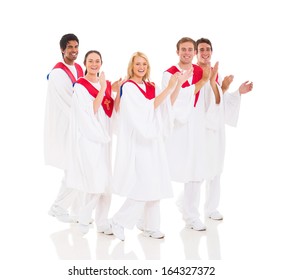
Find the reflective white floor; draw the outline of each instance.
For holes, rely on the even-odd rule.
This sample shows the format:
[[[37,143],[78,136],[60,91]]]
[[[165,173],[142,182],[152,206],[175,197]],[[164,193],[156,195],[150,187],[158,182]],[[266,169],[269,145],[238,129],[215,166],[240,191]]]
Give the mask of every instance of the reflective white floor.
[[[173,184],[175,198],[161,201],[161,217],[162,221],[161,228],[166,235],[164,240],[156,240],[142,236],[138,229],[125,231],[126,239],[123,243],[114,237],[96,233],[95,225],[84,237],[79,233],[76,226],[62,223],[44,213],[45,229],[42,233],[49,251],[51,258],[66,260],[74,259],[79,260],[186,260],[221,260],[232,261],[269,258],[274,257],[276,250],[281,249],[281,225],[277,219],[277,215],[281,209],[279,197],[275,196],[275,189],[269,185],[268,189],[263,188],[252,181],[253,172],[249,170],[250,176],[245,176],[244,180],[236,176],[235,172],[227,167],[222,177],[222,189],[220,209],[224,216],[224,220],[220,222],[206,219],[207,231],[199,232],[184,228],[184,223],[175,202],[182,188],[182,184]],[[113,201],[110,211],[110,216],[122,205],[123,199],[113,195]],[[202,185],[201,205],[199,210],[203,209],[202,205],[204,200],[204,185]],[[62,175],[56,172],[56,180]],[[49,207],[47,200],[45,205]],[[262,175],[259,179],[263,179]],[[49,204],[51,199],[50,195]]]
[[[282,279],[280,269],[282,246],[282,234],[281,215],[282,211],[281,194],[281,165],[274,163],[280,152],[272,146],[272,151],[267,149],[260,152],[264,160],[256,155],[262,141],[257,142],[259,130],[251,134],[246,131],[248,126],[243,124],[241,129],[227,131],[228,143],[224,173],[222,177],[222,189],[220,209],[224,216],[224,220],[219,222],[206,219],[207,231],[199,232],[184,228],[184,223],[175,202],[183,187],[179,184],[173,184],[175,198],[161,201],[161,229],[166,235],[165,239],[159,240],[144,237],[137,228],[125,231],[126,240],[122,242],[114,237],[96,233],[94,224],[87,235],[83,236],[78,232],[77,225],[61,223],[46,213],[57,194],[63,172],[37,163],[43,162],[42,153],[34,153],[28,160],[29,164],[25,165],[27,157],[17,158],[16,166],[13,158],[6,156],[5,165],[9,167],[1,175],[1,186],[6,186],[4,195],[0,196],[2,219],[0,245],[1,260],[5,260],[5,264],[1,270],[6,279],[20,279],[24,275],[32,276],[36,279],[71,279],[67,274],[68,269],[74,266],[91,266],[102,267],[106,265],[113,267],[119,265],[153,267],[163,265],[168,267],[173,265],[190,266],[215,266],[217,270],[216,279],[254,279],[254,276],[272,279]],[[110,211],[110,216],[118,209],[123,202],[122,198],[114,196]],[[204,195],[204,185],[202,185],[201,205],[200,209],[202,214]],[[273,138],[277,148],[280,140]],[[148,279],[160,279],[159,275]],[[247,132],[250,138],[242,137]],[[33,139],[39,143],[40,137]]]
[[[281,201],[281,193],[278,176],[279,165],[274,165],[269,170],[257,163],[256,168],[249,168],[254,161],[251,153],[256,151],[248,150],[249,156],[239,160],[246,151],[237,136],[228,143],[238,142],[241,147],[242,151],[227,149],[225,169],[222,178],[222,188],[221,201],[219,210],[224,214],[224,221],[205,220],[207,231],[199,232],[184,228],[184,223],[175,202],[182,189],[182,184],[173,184],[175,198],[161,201],[161,230],[167,235],[162,241],[144,237],[137,228],[125,231],[126,240],[122,242],[114,237],[96,233],[94,224],[87,235],[83,236],[78,232],[77,225],[62,223],[47,214],[50,206],[57,194],[62,176],[61,171],[42,165],[30,165],[32,172],[28,172],[27,168],[18,169],[16,176],[13,170],[3,173],[3,178],[12,186],[18,186],[16,194],[11,187],[7,191],[7,195],[1,197],[1,208],[4,215],[2,219],[1,242],[1,254],[7,263],[2,270],[3,275],[18,277],[24,274],[31,274],[46,279],[59,275],[59,279],[69,279],[66,272],[71,266],[96,266],[101,267],[105,265],[115,266],[120,263],[133,266],[141,265],[154,267],[156,264],[169,266],[174,265],[203,265],[207,266],[214,265],[217,269],[217,279],[237,279],[242,275],[253,279],[254,275],[267,277],[272,274],[274,280],[281,273],[279,267],[281,259],[282,243],[281,238],[282,234],[281,217],[282,210]],[[110,211],[110,216],[119,208],[124,199],[114,196]],[[33,155],[34,163],[42,161],[42,155]],[[202,185],[201,205],[200,209],[202,214],[204,195],[204,185]],[[234,136],[233,132],[229,132],[230,138]],[[276,176],[269,176],[275,172]]]
[[[73,265],[85,267],[85,265],[98,267],[107,264],[114,268],[119,263],[136,266],[136,264],[155,268],[155,262],[168,267],[174,264],[185,266],[189,265],[214,266],[217,270],[217,279],[237,279],[241,276],[247,277],[272,275],[274,279],[279,279],[278,275],[282,275],[279,269],[281,258],[282,243],[281,239],[282,233],[282,227],[278,218],[281,211],[280,198],[276,196],[271,187],[267,190],[249,181],[251,177],[240,178],[235,176],[234,171],[227,168],[226,173],[222,178],[222,196],[220,210],[224,215],[224,221],[214,221],[201,217],[207,226],[207,232],[198,232],[186,228],[176,205],[176,199],[182,188],[182,184],[173,184],[175,198],[161,201],[162,221],[161,229],[167,236],[161,240],[152,239],[143,236],[138,229],[125,230],[125,242],[120,241],[113,236],[107,236],[96,232],[95,225],[91,226],[90,232],[83,237],[79,232],[76,224],[64,224],[46,214],[52,197],[49,193],[49,201],[45,200],[42,218],[38,225],[36,236],[40,241],[37,248],[40,252],[39,257],[44,253],[44,261],[53,263],[57,270],[63,269],[62,275]],[[110,215],[121,205],[124,200],[114,195]],[[202,185],[202,192],[201,211],[204,198],[204,185]],[[59,173],[51,179],[59,179]],[[55,188],[52,193],[55,195]]]
[[[219,233],[221,230],[221,226],[224,226],[223,222],[213,221],[207,219],[206,223],[208,230],[204,232],[197,232],[190,229],[186,229],[176,206],[173,200],[169,201],[163,201],[162,206],[162,229],[166,236],[164,239],[155,240],[155,239],[144,237],[138,229],[129,230],[125,230],[126,239],[123,243],[113,236],[109,236],[96,232],[95,225],[92,225],[89,233],[83,236],[79,232],[76,224],[63,224],[59,222],[54,218],[50,218],[48,222],[52,229],[50,236],[50,241],[53,245],[53,249],[58,259],[68,260],[72,259],[85,260],[93,259],[102,260],[157,260],[170,259],[175,256],[180,259],[198,260],[203,259],[208,259],[217,260],[221,259],[221,254]],[[114,201],[122,202],[119,198],[114,197]]]

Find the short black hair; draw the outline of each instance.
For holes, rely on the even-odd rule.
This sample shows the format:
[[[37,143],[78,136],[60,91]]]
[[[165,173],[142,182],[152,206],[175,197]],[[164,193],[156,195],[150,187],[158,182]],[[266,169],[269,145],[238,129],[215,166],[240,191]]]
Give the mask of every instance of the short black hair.
[[[63,35],[60,41],[60,48],[64,51],[66,48],[68,42],[71,41],[77,41],[78,45],[79,44],[79,40],[76,35],[75,35],[71,33]]]

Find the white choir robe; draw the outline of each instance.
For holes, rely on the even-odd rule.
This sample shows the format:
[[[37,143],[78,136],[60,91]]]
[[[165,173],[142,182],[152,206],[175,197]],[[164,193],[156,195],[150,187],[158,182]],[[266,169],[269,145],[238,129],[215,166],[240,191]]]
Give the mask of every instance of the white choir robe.
[[[112,175],[111,164],[111,139],[112,131],[110,118],[106,115],[101,105],[95,115],[93,108],[93,103],[94,97],[90,95],[86,88],[83,85],[76,83],[74,87],[74,92],[72,102],[70,125],[71,134],[70,145],[70,157],[68,163],[68,172],[66,178],[66,184],[68,188],[76,189],[82,193],[82,201],[78,219],[80,224],[88,225],[91,219],[93,209],[95,208],[95,222],[99,231],[105,230],[109,227],[108,216],[111,200],[111,189],[110,187]],[[92,85],[98,90],[100,89],[100,84],[98,83]]]
[[[232,92],[226,92],[223,94],[220,86],[218,86],[219,91],[220,95],[220,102],[217,106],[213,106],[213,110],[208,111],[210,115],[208,119],[213,121],[207,123],[206,131],[207,151],[208,169],[207,180],[211,180],[222,173],[223,169],[224,162],[225,148],[225,125],[236,127],[239,115],[240,105],[241,101],[241,97],[239,91]],[[221,80],[219,77],[219,83],[221,86]],[[212,90],[210,87],[211,92],[212,94]]]
[[[197,181],[199,182],[207,179],[208,174],[207,153],[206,128],[207,124],[214,122],[215,100],[214,94],[210,91],[209,86],[204,86],[200,91],[198,100],[196,105],[194,108],[195,94],[194,95],[195,85],[190,86],[185,88],[181,88],[178,96],[173,106],[174,115],[175,115],[173,131],[166,141],[166,146],[171,176],[173,181],[185,183],[193,181]],[[162,87],[166,87],[171,76],[170,72],[163,72]],[[192,77],[188,79],[190,85],[192,81]]]
[[[207,126],[206,138],[207,142],[207,151],[208,173],[206,185],[206,193],[205,212],[208,217],[211,214],[216,211],[219,205],[220,197],[220,177],[223,170],[224,163],[225,149],[225,124],[235,127],[237,124],[239,114],[241,99],[240,95],[239,90],[231,93],[229,92],[222,93],[221,87],[218,87],[220,94],[220,104],[217,105],[212,113],[215,117],[213,119],[213,123],[208,125]],[[221,86],[221,80],[219,76],[219,82]]]
[[[113,182],[113,192],[119,195],[138,201],[156,201],[165,198],[172,197],[172,190],[164,143],[164,139],[170,131],[171,127],[172,112],[170,99],[169,97],[156,109],[154,109],[154,99],[148,100],[135,85],[128,82],[123,85],[122,95],[120,103],[117,138],[117,144]]]
[[[45,116],[44,139],[44,146],[45,164],[53,166],[65,170],[67,169],[67,155],[70,135],[69,128],[70,110],[73,91],[73,87],[72,82],[66,72],[59,68],[57,69],[53,69],[49,75],[47,92]],[[72,72],[75,78],[77,78],[77,74],[74,66],[70,66],[65,64]]]
[[[175,124],[173,132],[167,143],[167,149],[172,179],[176,181],[185,183],[185,207],[184,218],[188,223],[200,217],[198,210],[200,186],[203,180],[207,180],[207,198],[205,206],[206,214],[209,214],[217,208],[219,201],[220,181],[219,177],[223,169],[225,146],[225,123],[232,125],[236,125],[240,104],[240,97],[237,92],[223,94],[219,85],[217,85],[221,99],[220,104],[216,104],[214,94],[209,83],[206,83],[200,91],[199,100],[194,108],[194,85],[186,88],[181,88],[179,95],[173,107],[175,111]],[[163,87],[166,86],[171,74],[166,71],[163,76]],[[183,117],[186,111],[186,118]]]
[[[110,183],[112,175],[111,168],[111,127],[110,118],[106,115],[102,106],[100,106],[97,113],[95,115],[93,108],[93,103],[94,97],[90,95],[86,88],[83,85],[76,83],[74,87],[74,92],[72,102],[70,126],[71,130],[70,147],[70,156],[68,163],[67,186],[81,191],[85,193],[99,194],[110,193]],[[99,90],[101,84],[93,84]]]

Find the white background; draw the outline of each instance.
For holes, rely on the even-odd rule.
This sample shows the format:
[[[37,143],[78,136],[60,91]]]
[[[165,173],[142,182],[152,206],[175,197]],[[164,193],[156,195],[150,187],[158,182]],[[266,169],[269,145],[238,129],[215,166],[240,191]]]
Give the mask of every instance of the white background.
[[[66,271],[74,265],[83,267],[125,264],[116,260],[100,261],[78,260],[60,260],[50,239],[52,232],[67,228],[46,215],[58,189],[62,173],[44,165],[43,154],[43,130],[45,103],[47,85],[46,76],[56,62],[61,59],[59,40],[64,33],[75,33],[80,39],[80,53],[77,62],[82,63],[84,55],[90,49],[100,50],[104,61],[103,66],[107,79],[113,81],[125,75],[128,61],[132,53],[139,50],[147,54],[152,66],[151,80],[160,85],[162,72],[179,60],[175,52],[177,41],[184,36],[195,38],[206,37],[212,41],[214,49],[213,62],[218,61],[221,75],[233,74],[235,78],[231,87],[234,91],[243,81],[250,80],[254,82],[254,91],[243,97],[238,127],[227,129],[227,146],[225,168],[222,179],[223,184],[221,208],[226,218],[219,227],[219,237],[221,245],[220,261],[212,261],[207,254],[207,244],[200,242],[198,261],[187,261],[177,237],[173,235],[175,246],[166,238],[166,249],[158,262],[147,261],[136,244],[129,241],[124,248],[126,252],[134,251],[137,259],[133,262],[126,262],[127,266],[156,267],[176,265],[189,265],[214,266],[218,269],[216,279],[253,279],[260,277],[280,280],[282,273],[280,269],[282,244],[281,217],[282,210],[281,203],[281,119],[281,31],[282,21],[278,0],[259,1],[181,0],[167,1],[91,0],[24,1],[16,0],[2,3],[0,12],[1,44],[0,126],[1,132],[0,158],[1,168],[1,237],[0,241],[1,267],[0,274],[2,279],[77,279],[81,277],[68,277]],[[169,230],[173,229],[180,216],[168,201],[163,213],[166,218],[170,217]],[[159,274],[147,279],[161,279]],[[177,279],[175,275],[168,279]]]

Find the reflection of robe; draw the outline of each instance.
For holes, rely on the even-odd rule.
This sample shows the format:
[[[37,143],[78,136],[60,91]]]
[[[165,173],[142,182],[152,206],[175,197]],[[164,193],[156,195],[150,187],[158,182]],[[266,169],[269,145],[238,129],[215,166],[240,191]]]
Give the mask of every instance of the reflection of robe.
[[[188,79],[190,86],[184,87],[181,88],[178,96],[173,106],[173,109],[175,116],[173,132],[166,142],[170,171],[172,180],[185,183],[192,181],[199,181],[207,179],[208,173],[207,156],[206,133],[206,127],[213,124],[215,116],[214,112],[216,104],[214,95],[209,85],[206,84],[200,91],[196,105],[195,103],[195,95],[194,93],[196,80],[192,77]],[[163,88],[167,86],[169,80],[172,74],[167,71],[165,71],[163,75],[163,80],[162,84]],[[198,70],[198,66],[193,64],[194,72]]]
[[[99,107],[98,112],[94,115],[93,106],[94,97],[90,95],[86,88],[83,85],[76,83],[74,87],[74,92],[72,101],[71,116],[71,133],[70,150],[71,157],[69,161],[69,171],[67,175],[67,186],[69,187],[78,189],[88,193],[103,193],[109,191],[111,176],[111,145],[110,118],[106,115],[102,106]],[[99,90],[101,85],[97,83],[92,85]]]
[[[148,201],[157,200],[172,196],[171,186],[163,138],[169,128],[169,123],[171,112],[171,105],[169,96],[157,109],[154,109],[154,98],[150,99],[146,98],[138,87],[134,83],[126,82],[122,88],[122,95],[120,103],[119,121],[117,135],[117,145],[115,166],[113,184],[113,191],[118,194],[135,200]]]
[[[69,140],[69,127],[70,109],[73,90],[73,82],[65,71],[60,68],[52,70],[48,77],[48,86],[46,102],[44,142],[45,163],[62,169],[66,170],[67,166],[67,148]],[[78,77],[76,67],[65,64],[73,75],[75,79]]]

